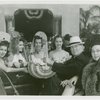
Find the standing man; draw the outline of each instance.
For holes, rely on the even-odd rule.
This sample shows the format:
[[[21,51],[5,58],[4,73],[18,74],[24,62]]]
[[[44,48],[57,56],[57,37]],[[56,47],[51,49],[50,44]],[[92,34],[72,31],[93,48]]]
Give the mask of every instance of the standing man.
[[[64,41],[64,48],[63,49],[69,53],[70,55],[71,53],[70,47],[68,47],[70,39],[72,36],[69,34],[67,34],[63,37]]]
[[[70,85],[68,84],[73,85],[75,85],[75,88],[82,89],[81,83],[81,79],[82,71],[85,65],[88,63],[89,59],[85,54],[84,51],[84,45],[83,47],[84,42],[82,42],[80,38],[78,36],[74,36],[70,38],[70,41],[69,46],[71,50],[71,52],[73,56],[71,59],[63,63],[57,63],[53,61],[48,61],[48,64],[52,66],[52,70],[57,73],[58,78],[62,81],[61,84],[63,86],[64,86],[64,89],[63,87],[60,88],[59,94],[62,94],[63,90],[64,91],[65,86]],[[73,80],[77,80],[76,84],[74,83],[75,81]],[[65,92],[64,94],[66,94]]]

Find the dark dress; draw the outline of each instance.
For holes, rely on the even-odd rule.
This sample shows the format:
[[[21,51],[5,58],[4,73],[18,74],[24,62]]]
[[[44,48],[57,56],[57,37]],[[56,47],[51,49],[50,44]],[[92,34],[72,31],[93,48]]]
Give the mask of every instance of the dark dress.
[[[55,75],[47,80],[49,81],[48,84],[49,82],[48,87],[48,91],[49,89],[48,94],[51,95],[61,95],[59,93],[59,89],[61,81],[57,75],[56,73]],[[61,51],[57,53],[56,51],[56,54],[54,50],[51,54],[51,59],[56,62],[61,62],[62,58],[67,57],[68,58],[69,57],[69,53],[64,50],[61,50]]]

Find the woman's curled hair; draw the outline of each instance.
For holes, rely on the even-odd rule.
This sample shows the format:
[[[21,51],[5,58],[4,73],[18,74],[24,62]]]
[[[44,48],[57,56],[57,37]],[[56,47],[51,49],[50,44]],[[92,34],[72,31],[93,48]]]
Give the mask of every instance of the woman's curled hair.
[[[37,39],[38,39],[42,40],[41,41],[43,47],[43,41],[42,37],[41,37],[37,35],[35,36],[34,37],[34,42],[33,40],[34,44],[34,46]]]
[[[9,45],[9,42],[7,41],[1,41],[0,44],[0,46],[6,46],[7,48],[7,52],[5,56],[9,56],[8,55],[9,50],[8,52]]]

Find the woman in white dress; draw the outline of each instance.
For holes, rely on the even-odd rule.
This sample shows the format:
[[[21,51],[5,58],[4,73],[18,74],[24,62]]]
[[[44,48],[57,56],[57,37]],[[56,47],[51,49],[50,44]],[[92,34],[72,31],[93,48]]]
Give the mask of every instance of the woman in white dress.
[[[24,54],[26,54],[25,50],[24,41],[21,39],[19,39],[18,44],[17,43],[15,51],[12,62],[12,66],[17,68],[26,67],[27,65],[26,56],[28,56]]]
[[[63,47],[63,41],[62,37],[57,35],[54,39],[53,43],[54,41],[54,50],[52,50],[49,54],[49,58],[54,61],[60,63],[64,63],[65,61],[70,59],[71,58],[71,54],[70,56],[69,53],[62,49]],[[60,84],[61,82],[57,75],[56,75],[51,78],[51,83],[52,87],[51,85],[52,91],[52,95],[58,95],[59,93]]]
[[[52,50],[49,54],[49,58],[52,58],[50,59],[56,62],[63,63],[70,58],[72,57],[69,55],[69,53],[62,49],[63,43],[62,37],[60,36],[56,36],[54,39],[54,50]]]

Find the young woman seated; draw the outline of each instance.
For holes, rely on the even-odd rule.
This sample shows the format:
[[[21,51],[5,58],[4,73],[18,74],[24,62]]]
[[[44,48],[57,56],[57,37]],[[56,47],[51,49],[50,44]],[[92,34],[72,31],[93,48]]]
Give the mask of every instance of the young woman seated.
[[[0,70],[2,70],[6,72],[17,72],[22,71],[23,72],[27,72],[27,68],[13,68],[8,65],[10,64],[5,63],[5,58],[6,58],[8,53],[9,43],[7,41],[3,41],[1,42],[0,43]]]

